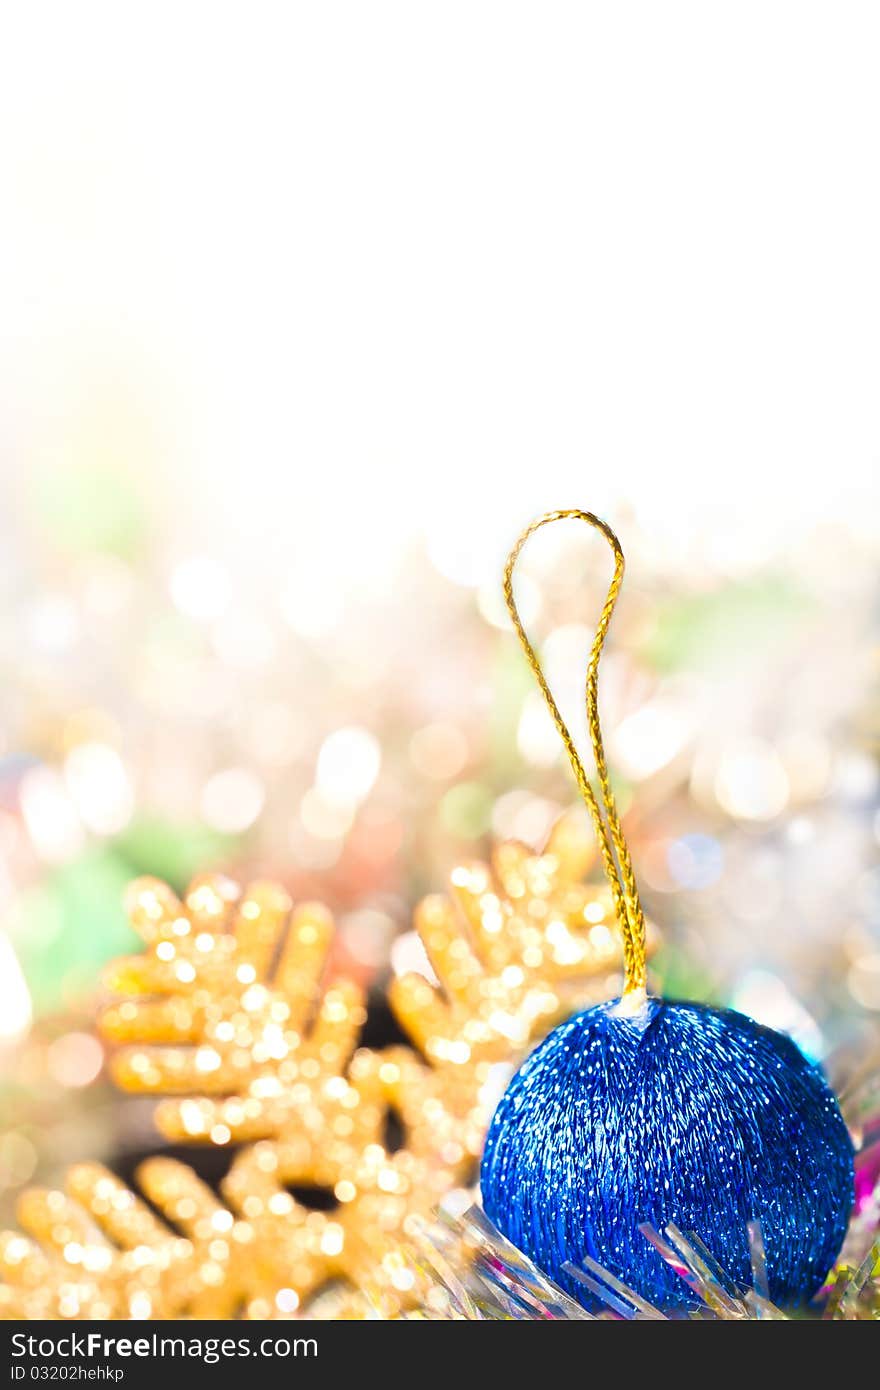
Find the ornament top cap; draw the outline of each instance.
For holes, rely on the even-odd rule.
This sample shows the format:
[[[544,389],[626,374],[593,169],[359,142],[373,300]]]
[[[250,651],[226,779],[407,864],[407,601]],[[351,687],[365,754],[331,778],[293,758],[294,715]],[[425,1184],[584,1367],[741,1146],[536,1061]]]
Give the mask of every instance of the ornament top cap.
[[[648,997],[645,987],[636,987],[624,992],[622,996],[615,1002],[611,1010],[616,1017],[633,1020],[643,1016],[646,1022],[649,1018]]]

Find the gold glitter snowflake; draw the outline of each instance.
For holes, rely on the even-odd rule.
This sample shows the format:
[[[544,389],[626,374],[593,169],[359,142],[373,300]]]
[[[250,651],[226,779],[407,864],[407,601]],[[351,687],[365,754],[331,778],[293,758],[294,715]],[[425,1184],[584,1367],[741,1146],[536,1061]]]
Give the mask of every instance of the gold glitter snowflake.
[[[494,1096],[493,1067],[509,1070],[532,1041],[572,1007],[612,995],[619,986],[621,954],[609,892],[582,882],[594,853],[585,832],[564,818],[541,855],[511,841],[496,846],[491,862],[454,869],[448,894],[426,898],[416,913],[416,927],[437,979],[409,973],[391,983],[391,1004],[415,1048],[356,1049],[365,1014],[363,994],[350,980],[326,980],[334,927],[330,914],[319,904],[294,905],[283,887],[267,882],[242,889],[218,874],[197,879],[182,899],[157,880],[139,880],[128,893],[128,912],[147,949],[112,965],[106,978],[114,999],[99,1018],[102,1035],[117,1047],[110,1066],[123,1089],[157,1096],[156,1125],[172,1141],[238,1146],[222,1188],[225,1206],[184,1166],[151,1159],[138,1173],[144,1192],[178,1229],[165,1228],[135,1196],[99,1168],[73,1169],[67,1193],[27,1196],[21,1219],[43,1248],[8,1234],[0,1253],[9,1309],[39,1308],[26,1316],[126,1317],[148,1308],[151,1316],[281,1316],[328,1308],[334,1316],[395,1315],[424,1296],[410,1239],[450,1190],[472,1180]],[[84,1222],[96,1224],[111,1240],[83,1241]]]
[[[167,886],[151,878],[135,882],[128,893],[129,918],[146,943],[147,953],[117,962],[107,973],[107,984],[122,999],[103,1012],[98,1026],[109,1041],[123,1045],[112,1060],[113,1076],[124,1089],[170,1097],[157,1106],[156,1123],[169,1139],[223,1144],[280,1134],[291,1121],[306,1132],[321,1126],[326,1108],[339,1108],[346,1099],[345,1072],[365,1016],[362,990],[345,979],[320,989],[334,928],[328,911],[315,903],[293,909],[288,893],[275,883],[256,883],[244,890],[217,874],[194,881],[182,904]]]
[[[259,1250],[272,1252],[251,1274],[245,1307],[255,1317],[293,1310],[333,1279],[357,1288],[388,1286],[393,1304],[407,1294],[412,1281],[395,1256],[412,1211],[428,1212],[472,1162],[481,1138],[448,1106],[443,1075],[426,1067],[409,1048],[352,1053],[364,1015],[362,994],[346,980],[321,987],[334,926],[327,911],[313,904],[293,909],[289,897],[275,884],[254,884],[242,894],[231,882],[216,876],[195,882],[182,902],[164,885],[148,879],[133,885],[128,903],[132,921],[146,942],[147,953],[112,966],[107,980],[121,997],[101,1015],[104,1036],[122,1045],[111,1063],[115,1077],[125,1089],[163,1095],[156,1116],[159,1128],[171,1139],[219,1144],[246,1142],[225,1179],[224,1191],[254,1229]],[[388,1143],[390,1116],[401,1131],[398,1147]]]

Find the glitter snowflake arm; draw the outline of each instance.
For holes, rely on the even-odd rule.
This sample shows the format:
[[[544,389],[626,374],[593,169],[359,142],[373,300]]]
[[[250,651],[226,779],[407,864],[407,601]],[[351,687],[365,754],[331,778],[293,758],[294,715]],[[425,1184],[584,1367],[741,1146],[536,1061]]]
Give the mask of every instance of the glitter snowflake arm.
[[[577,853],[577,842],[564,817],[554,829],[544,851],[538,855],[516,841],[503,841],[493,848],[490,873],[481,864],[456,870],[451,877],[451,893],[476,940],[481,956],[491,970],[498,972],[512,965],[522,965],[527,973],[555,981],[576,976],[593,977],[620,969],[623,948],[615,924],[612,898],[605,886],[585,885],[580,877],[585,856]]]
[[[157,1124],[169,1138],[222,1142],[250,1140],[275,1132],[296,1082],[336,1076],[345,1070],[364,1017],[362,992],[345,979],[322,991],[321,982],[333,933],[332,919],[320,904],[301,905],[294,912],[288,895],[277,884],[257,883],[242,893],[227,880],[214,875],[195,881],[182,904],[164,884],[143,879],[132,886],[128,910],[148,949],[144,955],[121,960],[108,973],[108,984],[121,998],[103,1012],[99,1024],[106,1039],[122,1045],[112,1062],[114,1077],[124,1089],[182,1098],[164,1101],[157,1109]]]
[[[5,1232],[0,1237],[0,1314],[5,1318],[231,1317],[244,1296],[252,1229],[220,1204],[207,1187],[183,1164],[157,1157],[141,1165],[137,1178],[152,1208],[99,1163],[78,1164],[67,1173],[65,1190],[28,1189],[20,1198],[18,1214],[23,1233]]]
[[[587,1004],[615,993],[623,954],[609,890],[580,881],[592,853],[567,818],[562,818],[541,855],[512,840],[496,846],[491,863],[460,866],[451,873],[449,894],[427,897],[417,910],[415,925],[438,980],[435,985],[416,971],[393,980],[389,996],[400,1022],[431,1063],[463,1071],[516,1057],[529,1041],[547,1028],[574,1002]]]
[[[250,1317],[270,1317],[277,1308],[298,1309],[331,1280],[342,1289],[335,1316],[364,1316],[371,1309],[388,1315],[409,1304],[417,1287],[406,1251],[416,1217],[426,1217],[454,1184],[467,1174],[479,1150],[481,1133],[458,1117],[447,1103],[446,1079],[428,1067],[408,1048],[396,1047],[377,1052],[363,1048],[353,1057],[349,1080],[333,1087],[338,1106],[309,1114],[306,1109],[278,1138],[246,1147],[236,1158],[223,1186],[231,1205],[244,1213],[254,1229],[264,1271],[247,1307]],[[306,1193],[320,1194],[320,1207],[307,1205]],[[391,1115],[398,1130],[395,1142],[389,1139],[388,1126]]]
[[[49,1262],[34,1242],[17,1232],[3,1231],[0,1235],[0,1273],[4,1282],[0,1282],[0,1319],[20,1321],[36,1316],[49,1316],[45,1311],[45,1292],[51,1275]]]

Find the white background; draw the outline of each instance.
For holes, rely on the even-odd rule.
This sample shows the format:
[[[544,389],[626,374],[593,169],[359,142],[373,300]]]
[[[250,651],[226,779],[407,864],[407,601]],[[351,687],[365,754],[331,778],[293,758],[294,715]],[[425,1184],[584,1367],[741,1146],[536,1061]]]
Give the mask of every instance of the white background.
[[[876,536],[880,330],[880,8],[852,3],[512,3],[118,4],[8,6],[0,35],[2,459],[5,471],[67,465],[71,420],[109,381],[122,382],[150,423],[151,447],[133,463],[169,480],[185,521],[227,544],[335,552],[354,576],[426,529],[433,545],[459,549],[462,574],[496,566],[511,531],[536,510],[573,504],[613,510],[622,498],[673,548],[695,534],[715,536],[724,550],[783,545],[827,515]]]

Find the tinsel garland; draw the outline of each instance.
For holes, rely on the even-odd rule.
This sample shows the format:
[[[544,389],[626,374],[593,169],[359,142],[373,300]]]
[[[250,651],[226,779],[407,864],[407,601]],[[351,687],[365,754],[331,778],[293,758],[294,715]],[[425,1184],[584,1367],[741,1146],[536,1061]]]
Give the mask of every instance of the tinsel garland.
[[[581,1266],[570,1265],[566,1273],[588,1290],[598,1309],[591,1313],[561,1290],[493,1227],[479,1208],[473,1207],[460,1216],[431,1224],[420,1233],[412,1259],[432,1281],[421,1309],[406,1316],[453,1320],[592,1319],[655,1320],[679,1319],[722,1320],[804,1320],[875,1320],[880,1318],[880,1236],[876,1219],[870,1228],[875,1239],[858,1264],[839,1259],[820,1295],[809,1304],[783,1308],[770,1301],[766,1281],[761,1224],[749,1223],[748,1232],[752,1266],[750,1284],[737,1286],[703,1243],[692,1234],[688,1239],[673,1223],[658,1231],[646,1223],[641,1230],[647,1248],[653,1247],[686,1292],[689,1312],[668,1313],[646,1300],[589,1256]],[[855,1240],[865,1235],[865,1223],[856,1217],[850,1233]]]

